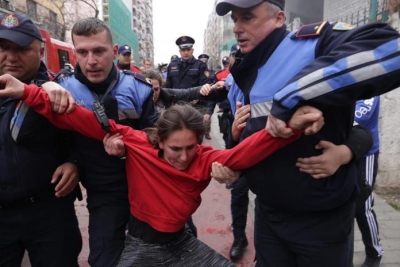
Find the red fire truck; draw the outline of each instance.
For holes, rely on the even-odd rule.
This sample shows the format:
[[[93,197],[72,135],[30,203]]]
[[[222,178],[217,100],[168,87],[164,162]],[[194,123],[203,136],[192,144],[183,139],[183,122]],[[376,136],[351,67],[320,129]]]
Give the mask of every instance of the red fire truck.
[[[45,48],[44,57],[43,61],[44,61],[48,69],[52,72],[56,74],[62,69],[68,67],[74,67],[76,63],[75,55],[73,50],[73,46],[65,42],[60,41],[51,37],[49,32],[41,29],[40,31],[42,36]]]

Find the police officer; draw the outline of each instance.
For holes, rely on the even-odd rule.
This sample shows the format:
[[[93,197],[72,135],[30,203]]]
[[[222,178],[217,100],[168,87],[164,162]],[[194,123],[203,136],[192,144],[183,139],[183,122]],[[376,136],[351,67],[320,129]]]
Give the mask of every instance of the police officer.
[[[207,129],[204,136],[206,139],[211,140],[212,139],[210,135],[211,127],[211,117],[214,111],[216,104],[216,102],[210,101],[206,101],[206,107],[205,114],[206,112],[205,119],[206,123],[210,123],[210,127],[207,127]],[[211,70],[209,70],[208,79],[209,79],[209,83],[214,83],[218,80],[216,80],[215,71]],[[207,65],[210,57],[206,54],[200,54],[198,57],[199,60],[203,62]]]
[[[170,61],[175,61],[179,60],[179,56],[177,55],[172,55],[170,59]]]
[[[160,65],[159,63],[158,69],[160,73],[161,74],[164,81],[166,80],[167,76],[167,70],[168,64],[166,63],[161,63]]]
[[[56,128],[43,117],[16,99],[8,98],[0,98],[0,124],[2,128],[0,136],[0,266],[20,266],[26,249],[32,266],[78,266],[78,256],[81,250],[82,242],[74,207],[74,201],[76,197],[75,189],[79,178],[74,158],[70,158],[70,163],[66,163],[69,151],[65,133]],[[45,64],[41,61],[44,55],[44,48],[42,44],[42,37],[36,25],[28,17],[17,14],[7,14],[0,17],[0,75],[9,74],[25,83],[41,84],[49,80]]]
[[[167,71],[167,78],[165,86],[167,88],[184,89],[198,86],[203,85],[209,82],[209,76],[210,74],[206,64],[200,60],[196,60],[193,55],[194,50],[193,47],[195,40],[188,36],[183,36],[176,39],[176,44],[179,48],[179,52],[182,57],[178,60],[173,60],[169,65]]]
[[[203,62],[208,66],[209,55],[205,54],[201,54],[198,56],[198,60],[202,61]],[[215,75],[215,71],[210,69],[209,70],[209,77],[208,77],[211,82],[215,82],[216,78]]]
[[[219,107],[222,111],[222,115],[218,115],[220,131],[223,135],[223,138],[227,148],[228,146],[228,139],[232,123],[234,118],[232,116],[230,104],[228,99],[226,99],[220,103]],[[235,61],[235,55],[240,47],[235,43],[231,48],[229,57],[224,57],[222,61],[225,65],[224,64],[224,69],[216,73],[216,77],[219,77],[219,80],[224,82],[225,87],[228,92],[233,82],[233,78],[230,74],[229,68]]]
[[[118,47],[117,60],[116,66],[118,70],[129,70],[136,73],[141,73],[141,70],[135,66],[131,63],[131,57],[132,51],[131,47],[125,44]]]
[[[112,119],[121,124],[128,125],[136,129],[140,129],[151,126],[156,121],[158,114],[153,103],[153,94],[151,86],[142,75],[135,73],[118,71],[112,61],[117,51],[113,45],[111,32],[107,24],[96,18],[86,18],[75,23],[72,29],[72,39],[76,51],[77,63],[74,73],[65,77],[61,77],[58,81],[60,85],[70,91],[77,103],[92,111],[93,102],[99,102],[103,104],[108,118]],[[127,182],[125,170],[125,161],[117,157],[110,156],[105,152],[103,143],[73,132],[74,147],[84,159],[83,174],[81,181],[87,190],[87,205],[89,212],[89,244],[90,248],[89,265],[97,267],[103,266],[108,267],[116,265],[124,245],[125,229],[130,217],[127,189]],[[103,53],[98,53],[98,49],[102,49]]]
[[[203,61],[206,65],[209,59],[209,56],[206,54],[200,54],[198,57],[198,59],[202,61]]]
[[[216,7],[217,13],[222,16],[232,11],[231,16],[234,22],[234,32],[241,49],[236,55],[236,63],[230,68],[235,81],[229,92],[231,105],[239,99],[251,106],[251,115],[240,137],[240,141],[258,130],[265,121],[274,136],[286,137],[293,133],[284,123],[293,113],[293,108],[305,103],[310,102],[324,110],[325,125],[317,135],[304,136],[253,167],[245,170],[245,176],[248,180],[250,189],[256,194],[255,225],[255,242],[257,266],[347,266],[352,240],[350,234],[353,223],[355,193],[357,189],[357,167],[350,161],[327,179],[316,179],[298,169],[295,164],[299,157],[320,155],[321,151],[315,147],[321,139],[341,144],[347,139],[352,128],[355,102],[397,88],[400,84],[398,77],[400,62],[398,51],[399,33],[386,24],[369,24],[353,29],[346,24],[324,22],[304,26],[296,32],[288,33],[285,25],[284,0],[221,0]]]

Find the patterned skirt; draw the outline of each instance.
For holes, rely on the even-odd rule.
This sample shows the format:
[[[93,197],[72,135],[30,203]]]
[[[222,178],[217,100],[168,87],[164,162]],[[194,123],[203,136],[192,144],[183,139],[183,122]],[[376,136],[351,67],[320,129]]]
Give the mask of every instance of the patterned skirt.
[[[189,231],[186,231],[178,240],[165,245],[146,243],[140,239],[127,235],[125,243],[125,247],[122,253],[117,267],[131,267],[135,266],[140,267],[166,266],[183,267],[208,267],[212,266],[221,267],[225,267],[236,266],[223,256],[193,236]]]

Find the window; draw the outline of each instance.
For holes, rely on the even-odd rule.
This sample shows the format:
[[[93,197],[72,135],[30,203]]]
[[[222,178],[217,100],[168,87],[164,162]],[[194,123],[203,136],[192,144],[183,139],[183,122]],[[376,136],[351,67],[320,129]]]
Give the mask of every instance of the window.
[[[58,55],[59,65],[60,69],[61,69],[65,68],[65,64],[68,63],[69,63],[69,54],[68,52],[64,50],[58,49]]]
[[[37,16],[37,3],[31,0],[26,0],[27,4],[27,15],[32,19],[36,21],[38,21]]]
[[[50,21],[49,24],[49,28],[50,32],[55,33],[57,29],[57,14],[54,12],[50,10],[49,9],[50,14],[49,12]]]

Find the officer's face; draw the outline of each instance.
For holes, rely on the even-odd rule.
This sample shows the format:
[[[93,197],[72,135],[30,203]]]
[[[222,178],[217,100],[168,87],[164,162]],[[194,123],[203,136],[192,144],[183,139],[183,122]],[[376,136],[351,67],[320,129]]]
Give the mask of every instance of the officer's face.
[[[113,46],[108,36],[106,31],[102,31],[102,32],[88,36],[83,36],[73,35],[73,40],[75,48],[77,61],[84,75],[90,82],[95,83],[100,83],[106,80],[113,66],[113,61],[116,56],[117,46],[113,47]]]
[[[181,56],[184,61],[187,61],[192,58],[194,50],[193,48],[180,48],[179,51]]]
[[[164,140],[159,142],[160,148],[164,150],[163,156],[165,160],[169,162],[172,166],[179,170],[186,170],[194,158],[196,154],[197,144],[197,138],[196,134],[192,131],[187,129],[182,130],[177,130],[173,132]]]
[[[13,76],[19,80],[23,82],[28,83],[35,77],[38,71],[40,66],[41,60],[43,58],[44,50],[39,40],[34,40],[29,46],[23,47],[19,46],[12,42],[4,39],[0,39],[0,74],[9,74]]]
[[[130,64],[131,60],[131,53],[127,53],[123,54],[118,54],[118,60],[120,64],[126,65]]]
[[[278,11],[274,12],[266,2],[264,2],[254,7],[249,9],[234,8],[232,11],[231,17],[234,23],[234,32],[238,43],[241,49],[241,52],[245,54],[250,52],[274,30],[283,26],[285,19],[284,11]]]

